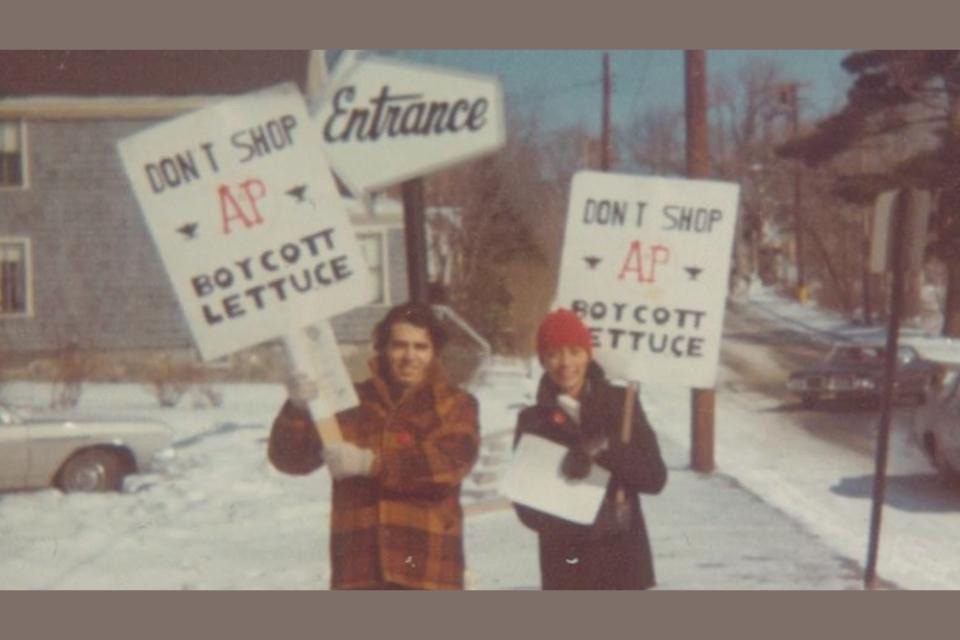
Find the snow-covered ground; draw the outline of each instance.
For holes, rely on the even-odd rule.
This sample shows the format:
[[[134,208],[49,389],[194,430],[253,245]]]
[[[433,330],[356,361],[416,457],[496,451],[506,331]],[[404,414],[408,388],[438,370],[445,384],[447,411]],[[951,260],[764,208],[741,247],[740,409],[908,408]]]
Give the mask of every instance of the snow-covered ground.
[[[0,495],[0,587],[8,589],[318,589],[329,585],[328,542],[330,481],[325,471],[302,477],[285,475],[272,468],[265,456],[270,425],[285,396],[280,385],[224,385],[224,406],[194,408],[186,397],[178,408],[162,409],[143,385],[86,385],[77,411],[158,417],[174,427],[176,457],[162,472],[129,476],[121,494],[64,494],[54,489]],[[469,563],[484,569],[467,574],[472,589],[535,588],[538,583],[535,537],[517,524],[513,511],[503,509],[488,481],[482,487],[473,476],[464,483],[463,502],[468,511],[486,503],[497,506],[496,513],[470,519],[466,542]],[[515,367],[507,367],[510,372],[479,383],[484,430],[494,445],[512,430],[516,402],[527,401],[526,385],[516,385]],[[3,400],[22,406],[42,406],[50,396],[45,384],[9,383],[2,390]],[[500,538],[510,536],[515,557],[498,554]],[[484,446],[484,458],[496,457],[496,446]]]
[[[138,385],[86,385],[79,410],[159,417],[175,428],[176,459],[160,474],[131,476],[122,494],[64,495],[55,489],[0,495],[0,586],[11,589],[318,589],[329,585],[327,549],[330,481],[325,471],[299,478],[280,474],[269,465],[265,453],[270,424],[285,395],[278,385],[225,385],[223,407],[195,407],[185,398],[177,409],[162,409],[146,388]],[[873,456],[841,447],[796,428],[781,428],[784,414],[775,409],[780,401],[747,388],[731,368],[722,367],[717,387],[716,458],[719,473],[734,477],[741,485],[793,519],[835,553],[862,563],[866,556],[871,500]],[[484,451],[478,470],[464,485],[469,588],[537,588],[536,540],[495,495],[484,469],[495,469],[506,454],[517,409],[530,401],[538,372],[534,364],[491,360],[470,386],[481,402]],[[960,504],[942,496],[937,506],[888,502],[884,514],[878,570],[881,576],[905,588],[960,588]],[[689,444],[689,389],[642,387],[643,402],[662,442],[680,452]],[[837,317],[761,291],[743,303],[803,332],[857,332]],[[948,491],[936,484],[931,469],[902,429],[895,431],[888,474],[892,481],[929,478],[930,491]],[[0,390],[5,401],[26,405],[43,405],[50,391],[37,383],[9,383]],[[950,341],[926,339],[929,347],[951,352]],[[665,536],[652,521],[653,537]],[[726,513],[727,520],[735,523],[739,514]]]
[[[737,383],[738,375],[722,365],[718,382],[715,436],[717,466],[770,504],[791,515],[843,555],[864,564],[867,554],[875,461],[873,448],[867,454],[817,438],[800,428],[784,429],[773,423],[781,419],[781,400],[743,390]],[[895,410],[887,470],[887,492],[882,516],[877,573],[907,589],[960,589],[960,498],[938,482],[935,473],[910,436],[915,412],[906,407]],[[801,304],[762,290],[744,304],[790,328],[810,332],[828,341],[836,339],[883,339],[883,328],[852,325],[839,315]],[[689,418],[676,410],[689,404],[686,390],[664,388],[650,391],[646,402],[658,410],[657,428],[667,436],[683,441],[687,436]],[[945,362],[960,362],[958,341],[905,330],[901,340],[915,345],[924,355]],[[898,499],[897,487],[918,487],[930,501]],[[869,434],[875,441],[877,426]]]

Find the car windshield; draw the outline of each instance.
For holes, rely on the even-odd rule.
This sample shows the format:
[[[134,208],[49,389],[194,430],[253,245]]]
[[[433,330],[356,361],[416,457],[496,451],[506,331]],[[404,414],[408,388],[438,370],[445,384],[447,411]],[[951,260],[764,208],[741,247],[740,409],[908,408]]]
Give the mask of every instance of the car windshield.
[[[873,364],[882,362],[884,349],[877,347],[850,346],[843,346],[835,348],[827,360],[836,363],[869,363]]]
[[[852,364],[861,363],[867,363],[874,365],[883,363],[885,356],[885,348],[880,346],[848,345],[836,346],[826,360],[832,363]],[[908,364],[917,358],[916,353],[911,346],[899,346],[897,352],[899,364]]]

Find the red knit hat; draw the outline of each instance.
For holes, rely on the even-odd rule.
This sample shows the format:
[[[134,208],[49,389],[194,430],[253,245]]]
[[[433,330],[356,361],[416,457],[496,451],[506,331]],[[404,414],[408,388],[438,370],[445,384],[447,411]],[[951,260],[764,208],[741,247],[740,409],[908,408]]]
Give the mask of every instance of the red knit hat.
[[[565,309],[559,309],[548,314],[541,323],[537,333],[537,348],[538,356],[542,359],[548,352],[563,346],[575,346],[583,348],[588,354],[592,354],[592,335],[575,312]]]

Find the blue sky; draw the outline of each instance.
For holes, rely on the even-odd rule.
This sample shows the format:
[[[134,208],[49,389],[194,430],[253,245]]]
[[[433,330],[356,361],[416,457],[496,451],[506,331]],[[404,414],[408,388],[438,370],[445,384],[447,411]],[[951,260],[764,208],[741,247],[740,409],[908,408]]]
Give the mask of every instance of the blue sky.
[[[395,50],[389,55],[452,68],[499,76],[504,87],[508,110],[535,109],[540,111],[547,130],[582,122],[591,131],[599,131],[600,119],[602,50]],[[774,59],[790,79],[804,84],[802,116],[806,121],[827,114],[843,105],[851,77],[839,66],[847,50],[709,50],[707,54],[708,77],[733,73],[751,58]],[[616,126],[622,124],[635,112],[650,106],[671,104],[683,106],[683,50],[669,50],[610,50],[614,95],[612,105],[612,117]]]

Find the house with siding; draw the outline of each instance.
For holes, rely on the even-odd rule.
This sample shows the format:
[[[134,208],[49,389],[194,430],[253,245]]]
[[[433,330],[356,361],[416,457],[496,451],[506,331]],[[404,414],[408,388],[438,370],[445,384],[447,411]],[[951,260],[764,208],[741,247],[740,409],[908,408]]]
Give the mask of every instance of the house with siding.
[[[108,355],[166,353],[193,354],[192,340],[159,256],[140,213],[115,147],[117,141],[146,127],[216,100],[292,80],[310,97],[323,73],[316,52],[302,51],[56,52],[0,52],[0,369],[23,367],[72,345],[84,351]],[[348,209],[380,293],[377,301],[333,319],[334,330],[349,361],[365,360],[372,328],[390,305],[407,299],[402,207],[397,201],[382,195],[364,203],[348,198]],[[229,366],[249,354],[240,353],[225,364]]]

